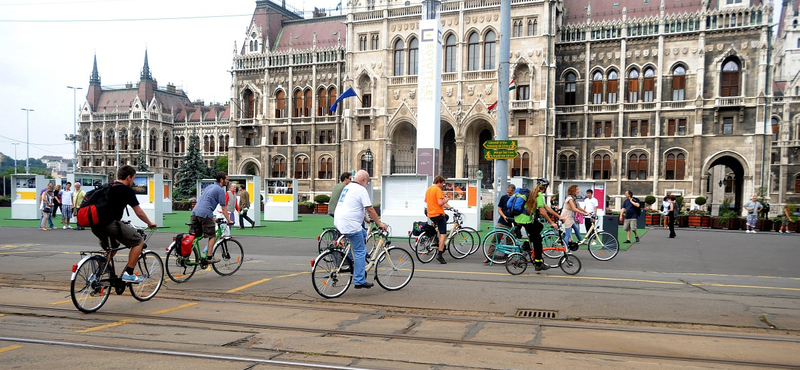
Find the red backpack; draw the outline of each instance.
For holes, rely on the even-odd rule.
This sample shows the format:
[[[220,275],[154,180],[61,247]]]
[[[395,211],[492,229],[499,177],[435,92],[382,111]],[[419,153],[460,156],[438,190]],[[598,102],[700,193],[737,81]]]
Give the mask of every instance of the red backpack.
[[[105,184],[86,193],[84,199],[81,204],[76,215],[78,226],[85,227],[102,226],[112,222],[106,215],[108,203],[108,192],[116,183],[110,184]]]

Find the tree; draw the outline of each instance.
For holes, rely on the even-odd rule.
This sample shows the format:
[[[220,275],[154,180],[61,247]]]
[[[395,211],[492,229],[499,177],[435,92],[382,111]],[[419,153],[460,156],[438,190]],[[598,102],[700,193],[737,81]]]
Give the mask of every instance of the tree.
[[[203,162],[199,147],[199,137],[193,132],[190,139],[186,154],[184,156],[181,164],[176,175],[175,189],[176,199],[187,199],[195,196],[196,187],[197,181],[207,177],[209,172],[209,167]]]
[[[221,172],[228,172],[228,157],[227,155],[225,156],[220,156],[216,158],[216,171]]]
[[[145,156],[144,149],[142,148],[139,153],[137,160],[138,163],[136,169],[137,172],[149,172],[149,166],[146,162],[146,158]]]

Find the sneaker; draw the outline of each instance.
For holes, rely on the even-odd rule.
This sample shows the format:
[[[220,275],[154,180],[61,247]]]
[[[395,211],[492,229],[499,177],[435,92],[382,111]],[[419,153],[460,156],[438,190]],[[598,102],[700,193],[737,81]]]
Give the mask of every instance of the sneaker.
[[[122,281],[130,283],[140,283],[144,280],[143,279],[135,275],[131,275],[126,272],[123,272],[121,279]]]
[[[637,243],[641,241],[640,240],[639,237],[636,237],[635,240]]]
[[[68,229],[67,228],[67,226],[65,225],[61,228],[64,230]]]
[[[70,225],[67,225],[67,229],[72,229],[74,228]]]
[[[208,256],[207,255],[205,263],[211,264],[215,263],[220,262],[220,259],[212,256]]]
[[[436,256],[437,261],[441,264],[447,264],[447,263],[442,254],[444,252],[442,251],[441,251],[437,253],[437,258]]]
[[[622,243],[631,243],[630,240],[627,240]]]
[[[360,289],[364,288],[365,289],[369,289],[375,285],[372,283],[366,282],[363,284],[357,284],[353,287],[356,289]]]
[[[752,233],[757,233],[757,230],[753,229],[755,230],[752,230]]]
[[[542,263],[544,262],[540,262],[538,263],[534,263],[534,267],[535,271],[542,271],[547,270],[551,267],[549,265]]]

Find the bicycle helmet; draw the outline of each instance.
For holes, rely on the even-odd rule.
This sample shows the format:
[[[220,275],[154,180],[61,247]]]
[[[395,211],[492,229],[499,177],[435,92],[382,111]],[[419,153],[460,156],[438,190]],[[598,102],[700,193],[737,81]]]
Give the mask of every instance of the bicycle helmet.
[[[537,185],[543,185],[547,186],[550,185],[550,181],[544,178],[538,178],[537,181]]]

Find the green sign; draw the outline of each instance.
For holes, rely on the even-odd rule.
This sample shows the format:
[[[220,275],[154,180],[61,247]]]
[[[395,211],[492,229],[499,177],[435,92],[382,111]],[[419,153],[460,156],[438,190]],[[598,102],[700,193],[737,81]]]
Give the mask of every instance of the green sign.
[[[518,146],[517,140],[488,140],[483,143],[483,147],[486,149],[499,149],[516,150]]]
[[[490,149],[484,151],[484,158],[487,160],[513,159],[518,157],[519,155],[516,150],[500,149]]]

